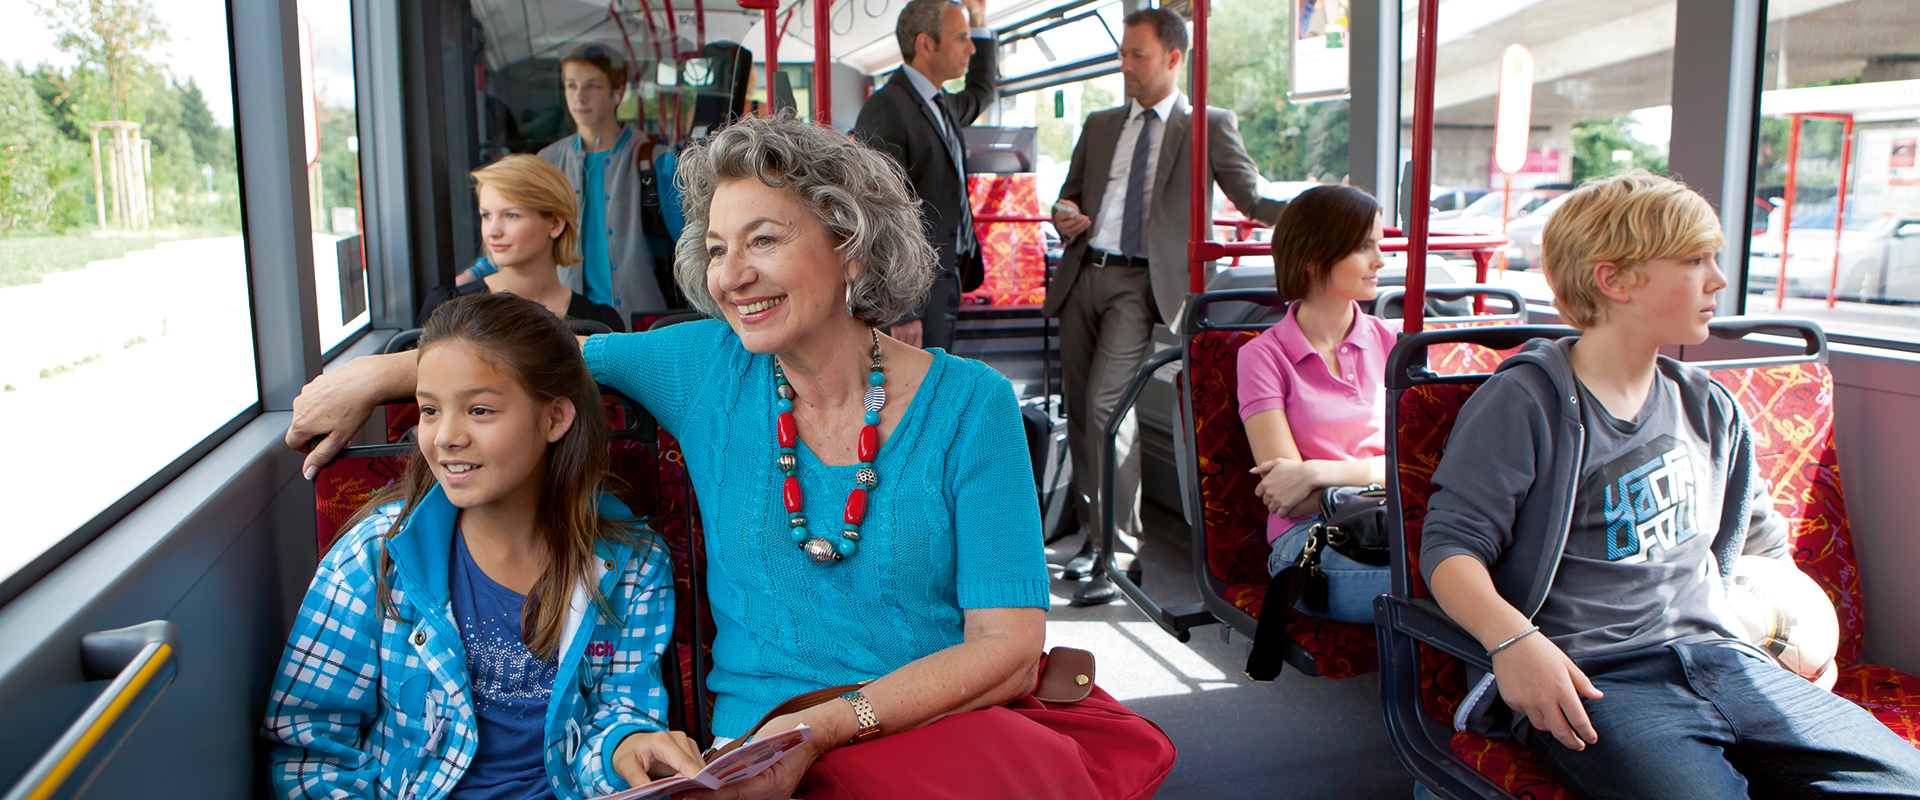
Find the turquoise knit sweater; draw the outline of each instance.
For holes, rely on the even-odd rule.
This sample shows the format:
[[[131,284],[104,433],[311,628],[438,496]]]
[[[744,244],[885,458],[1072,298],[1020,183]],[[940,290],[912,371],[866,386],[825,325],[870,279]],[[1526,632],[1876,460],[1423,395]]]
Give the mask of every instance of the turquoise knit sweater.
[[[592,336],[583,351],[596,378],[642,403],[684,449],[708,544],[707,591],[717,630],[708,687],[716,694],[714,733],[737,738],[776,704],[802,692],[880,677],[908,663],[963,641],[963,608],[1049,607],[1049,596],[1036,493],[1016,400],[1006,379],[983,364],[937,351],[924,381],[874,463],[881,482],[873,489],[856,556],[827,566],[813,564],[792,541],[781,496],[773,406],[775,391],[771,356],[749,354],[726,323],[702,320],[647,333]],[[803,443],[797,451],[807,517],[836,535],[856,466],[824,466]]]

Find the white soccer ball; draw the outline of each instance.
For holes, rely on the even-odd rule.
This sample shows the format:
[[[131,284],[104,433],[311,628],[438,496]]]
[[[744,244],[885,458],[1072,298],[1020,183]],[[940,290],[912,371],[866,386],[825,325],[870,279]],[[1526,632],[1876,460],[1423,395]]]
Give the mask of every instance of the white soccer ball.
[[[1773,656],[1782,667],[1830,689],[1835,679],[1834,660],[1839,640],[1839,627],[1832,603],[1817,583],[1790,562],[1763,556],[1743,555],[1735,563],[1733,584],[1728,593],[1733,612],[1747,633],[1746,640]]]

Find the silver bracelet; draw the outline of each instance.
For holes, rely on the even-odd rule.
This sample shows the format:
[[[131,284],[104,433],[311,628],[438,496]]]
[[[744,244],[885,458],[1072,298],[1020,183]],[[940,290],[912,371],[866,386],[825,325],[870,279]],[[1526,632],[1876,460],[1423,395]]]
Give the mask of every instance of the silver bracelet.
[[[1520,633],[1508,639],[1486,652],[1489,658],[1508,648],[1524,638],[1540,631],[1539,626],[1535,625]]]

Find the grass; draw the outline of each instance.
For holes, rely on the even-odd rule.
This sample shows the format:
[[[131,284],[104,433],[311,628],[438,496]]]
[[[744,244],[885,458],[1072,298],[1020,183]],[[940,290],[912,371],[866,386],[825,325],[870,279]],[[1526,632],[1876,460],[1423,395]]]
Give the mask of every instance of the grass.
[[[83,268],[88,262],[117,258],[130,251],[150,249],[163,242],[237,235],[238,230],[207,227],[185,227],[159,235],[93,237],[87,229],[77,229],[64,235],[32,235],[0,237],[0,288],[37,283],[43,275]]]

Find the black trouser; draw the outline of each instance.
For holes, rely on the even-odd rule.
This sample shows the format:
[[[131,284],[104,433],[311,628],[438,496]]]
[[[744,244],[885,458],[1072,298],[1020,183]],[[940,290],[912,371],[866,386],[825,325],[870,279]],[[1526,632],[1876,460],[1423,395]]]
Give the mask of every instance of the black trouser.
[[[957,315],[963,294],[960,275],[953,271],[946,271],[935,278],[931,288],[925,315],[922,319],[922,348],[939,347],[951,352],[957,321]]]

